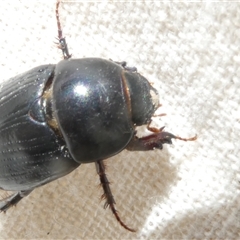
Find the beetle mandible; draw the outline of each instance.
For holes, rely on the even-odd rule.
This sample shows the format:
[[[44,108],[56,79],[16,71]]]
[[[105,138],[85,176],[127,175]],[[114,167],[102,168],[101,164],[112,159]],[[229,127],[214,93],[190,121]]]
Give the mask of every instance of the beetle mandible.
[[[0,201],[0,211],[6,211],[30,193],[36,188],[68,174],[82,164],[94,162],[100,179],[106,201],[104,208],[110,207],[118,222],[126,229],[130,231],[136,231],[127,226],[120,218],[115,208],[115,202],[105,172],[103,160],[115,155],[125,149],[132,151],[146,151],[163,148],[163,144],[172,144],[171,139],[178,139],[186,141],[193,141],[197,137],[187,138],[181,138],[163,130],[165,128],[156,129],[150,127],[151,119],[159,105],[158,94],[145,77],[138,73],[136,68],[127,67],[126,62],[115,62],[98,58],[71,59],[65,39],[62,34],[62,30],[59,18],[59,0],[56,4],[56,15],[58,30],[59,47],[62,51],[64,59],[57,64],[42,65],[34,68],[3,83],[0,93],[0,189],[17,192]],[[140,138],[136,136],[136,127],[146,125],[151,134]]]

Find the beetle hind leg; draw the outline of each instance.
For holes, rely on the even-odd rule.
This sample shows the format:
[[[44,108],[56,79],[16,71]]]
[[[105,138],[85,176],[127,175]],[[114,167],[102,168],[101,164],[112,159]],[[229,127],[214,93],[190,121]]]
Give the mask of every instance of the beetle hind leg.
[[[1,200],[0,201],[0,212],[5,212],[11,207],[15,205],[22,199],[28,195],[33,191],[31,190],[28,190],[24,191],[20,191],[13,194],[8,197]]]
[[[103,160],[98,160],[100,161],[95,162],[96,167],[98,175],[99,175],[102,188],[103,188],[104,194],[103,192],[102,198],[105,198],[106,200],[105,205],[104,203],[104,208],[110,207],[111,210],[115,217],[122,227],[132,232],[137,232],[133,229],[129,228],[126,224],[122,222],[114,205],[116,204],[110,188],[110,184],[107,178],[105,171],[105,166]]]

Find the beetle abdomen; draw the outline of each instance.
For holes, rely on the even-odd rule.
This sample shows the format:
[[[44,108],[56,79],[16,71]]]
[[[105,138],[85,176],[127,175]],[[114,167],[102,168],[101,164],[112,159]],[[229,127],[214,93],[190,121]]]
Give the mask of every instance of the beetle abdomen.
[[[33,69],[25,73],[15,77],[2,84],[0,95],[0,112],[1,116],[0,121],[0,188],[7,190],[24,190],[33,188],[53,180],[68,173],[79,165],[73,160],[62,146],[61,142],[56,136],[52,129],[48,127],[45,121],[43,112],[39,111],[38,115],[33,111],[44,90],[44,87],[54,71],[55,65],[44,65]]]

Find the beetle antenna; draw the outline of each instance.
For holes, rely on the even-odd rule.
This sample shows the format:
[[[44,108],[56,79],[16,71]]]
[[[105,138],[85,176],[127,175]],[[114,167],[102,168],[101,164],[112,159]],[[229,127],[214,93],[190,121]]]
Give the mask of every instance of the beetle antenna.
[[[62,51],[64,59],[69,59],[73,55],[69,54],[69,52],[65,37],[63,37],[61,24],[59,16],[59,6],[61,1],[59,0],[57,0],[56,7],[56,11],[55,9],[57,22],[58,32],[58,39],[59,43],[58,48],[60,48]]]
[[[99,175],[101,184],[103,189],[104,193],[101,197],[106,199],[105,205],[104,203],[104,208],[105,210],[108,206],[111,208],[112,212],[117,220],[120,224],[123,227],[128,230],[132,232],[136,232],[136,230],[130,228],[121,220],[115,207],[114,204],[116,204],[110,188],[109,182],[106,175],[105,170],[105,166],[103,160],[100,160],[95,162],[96,167],[98,175]]]

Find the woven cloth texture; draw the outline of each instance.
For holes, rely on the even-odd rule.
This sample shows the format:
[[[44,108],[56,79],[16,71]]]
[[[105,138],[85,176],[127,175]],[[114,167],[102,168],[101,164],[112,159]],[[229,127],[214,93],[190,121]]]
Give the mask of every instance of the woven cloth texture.
[[[106,160],[107,172],[120,216],[128,226],[136,229],[137,233],[130,233],[120,226],[109,209],[103,209],[104,202],[100,198],[102,191],[94,164],[84,164],[70,174],[35,190],[15,207],[10,209],[6,214],[0,214],[0,239],[240,239],[240,106],[240,4],[236,2],[205,3],[146,1],[64,1],[60,7],[60,16],[64,32],[73,58],[98,57],[120,61],[127,61],[129,66],[135,66],[154,86],[158,90],[162,106],[158,112],[168,114],[162,118],[156,117],[156,123],[161,126],[166,126],[166,130],[182,137],[191,137],[197,134],[199,138],[193,142],[173,141],[173,145],[165,145],[163,151],[135,152],[123,151],[110,159]],[[57,31],[55,12],[55,1],[12,1],[1,1],[0,14],[1,45],[0,63],[1,81],[6,81],[11,77],[42,64],[56,63],[62,59],[61,51],[54,44]],[[1,196],[6,193],[0,192]]]

